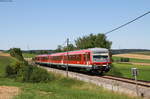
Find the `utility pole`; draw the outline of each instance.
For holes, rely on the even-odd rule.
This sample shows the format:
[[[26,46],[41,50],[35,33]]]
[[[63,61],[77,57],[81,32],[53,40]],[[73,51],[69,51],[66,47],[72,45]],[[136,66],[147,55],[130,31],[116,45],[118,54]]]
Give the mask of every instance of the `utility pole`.
[[[67,61],[66,70],[66,74],[68,78],[68,68],[69,56],[68,57],[69,50],[69,46],[68,48],[69,42],[69,38],[67,38]]]

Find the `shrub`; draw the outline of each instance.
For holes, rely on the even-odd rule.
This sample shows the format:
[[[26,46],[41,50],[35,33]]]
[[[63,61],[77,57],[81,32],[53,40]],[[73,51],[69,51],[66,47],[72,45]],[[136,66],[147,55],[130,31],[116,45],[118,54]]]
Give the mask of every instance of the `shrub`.
[[[30,65],[26,66],[23,66],[25,67],[21,68],[17,76],[17,80],[19,81],[26,82],[31,82],[35,83],[42,82],[47,82],[54,79],[54,75],[50,74],[44,69],[34,66]]]
[[[120,58],[120,62],[129,62],[130,61],[129,58]]]
[[[38,67],[34,67],[33,70],[33,71],[30,77],[30,82],[47,82],[53,79],[54,77],[53,75],[52,77],[52,73],[50,77],[50,75],[46,70]]]
[[[20,61],[24,61],[24,59],[22,55],[22,52],[20,48],[11,48],[10,50],[10,54],[13,58],[14,57]]]
[[[54,75],[51,74],[51,75],[44,69],[37,67],[38,66],[29,65],[27,61],[25,61],[22,55],[22,53],[20,49],[18,48],[12,48],[14,49],[10,49],[10,54],[11,56],[16,58],[18,60],[16,61],[12,64],[7,66],[5,70],[6,76],[8,77],[12,77],[19,81],[26,82],[34,82],[32,83],[41,82],[47,82],[53,79],[54,79]]]
[[[6,77],[13,77],[15,73],[14,74],[14,69],[11,67],[13,66],[7,65],[5,69],[5,73]]]
[[[30,78],[30,76],[32,72],[33,69],[32,66],[28,65],[25,65],[21,67],[18,72],[16,80],[17,79],[18,81],[27,82],[28,82]]]
[[[18,73],[19,70],[23,64],[21,62],[17,61],[13,63],[7,66],[6,65],[5,72],[6,77],[15,77]]]

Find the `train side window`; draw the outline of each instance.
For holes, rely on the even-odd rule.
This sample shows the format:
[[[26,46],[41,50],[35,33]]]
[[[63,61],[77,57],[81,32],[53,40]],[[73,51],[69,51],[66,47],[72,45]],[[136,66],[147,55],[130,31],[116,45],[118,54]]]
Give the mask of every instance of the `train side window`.
[[[89,61],[90,59],[90,54],[84,54],[83,56],[84,60]]]
[[[76,55],[76,59],[77,61],[81,61],[81,55]]]
[[[87,61],[90,61],[90,54],[87,54]]]

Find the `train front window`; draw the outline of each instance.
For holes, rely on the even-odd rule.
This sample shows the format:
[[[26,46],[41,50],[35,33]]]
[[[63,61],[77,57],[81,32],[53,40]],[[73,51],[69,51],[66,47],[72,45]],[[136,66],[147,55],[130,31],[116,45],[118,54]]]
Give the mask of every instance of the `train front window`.
[[[93,61],[96,62],[107,62],[108,60],[108,56],[106,55],[94,55],[93,57]]]

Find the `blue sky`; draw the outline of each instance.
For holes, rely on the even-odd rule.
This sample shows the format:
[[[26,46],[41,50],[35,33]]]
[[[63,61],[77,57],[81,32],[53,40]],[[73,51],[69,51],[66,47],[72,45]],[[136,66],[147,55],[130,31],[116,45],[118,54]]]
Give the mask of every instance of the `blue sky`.
[[[68,38],[73,42],[76,38],[93,33],[95,34],[100,33],[104,33],[125,23],[141,15],[146,12],[150,11],[150,0],[13,0],[13,2],[0,2],[0,49],[8,49],[14,47],[18,47],[25,50],[28,49],[56,49],[57,45],[61,45]],[[150,49],[150,14],[149,14],[133,23],[109,34],[108,39],[113,42],[112,49],[117,48],[115,49],[122,48],[120,49],[127,48],[133,48]]]

